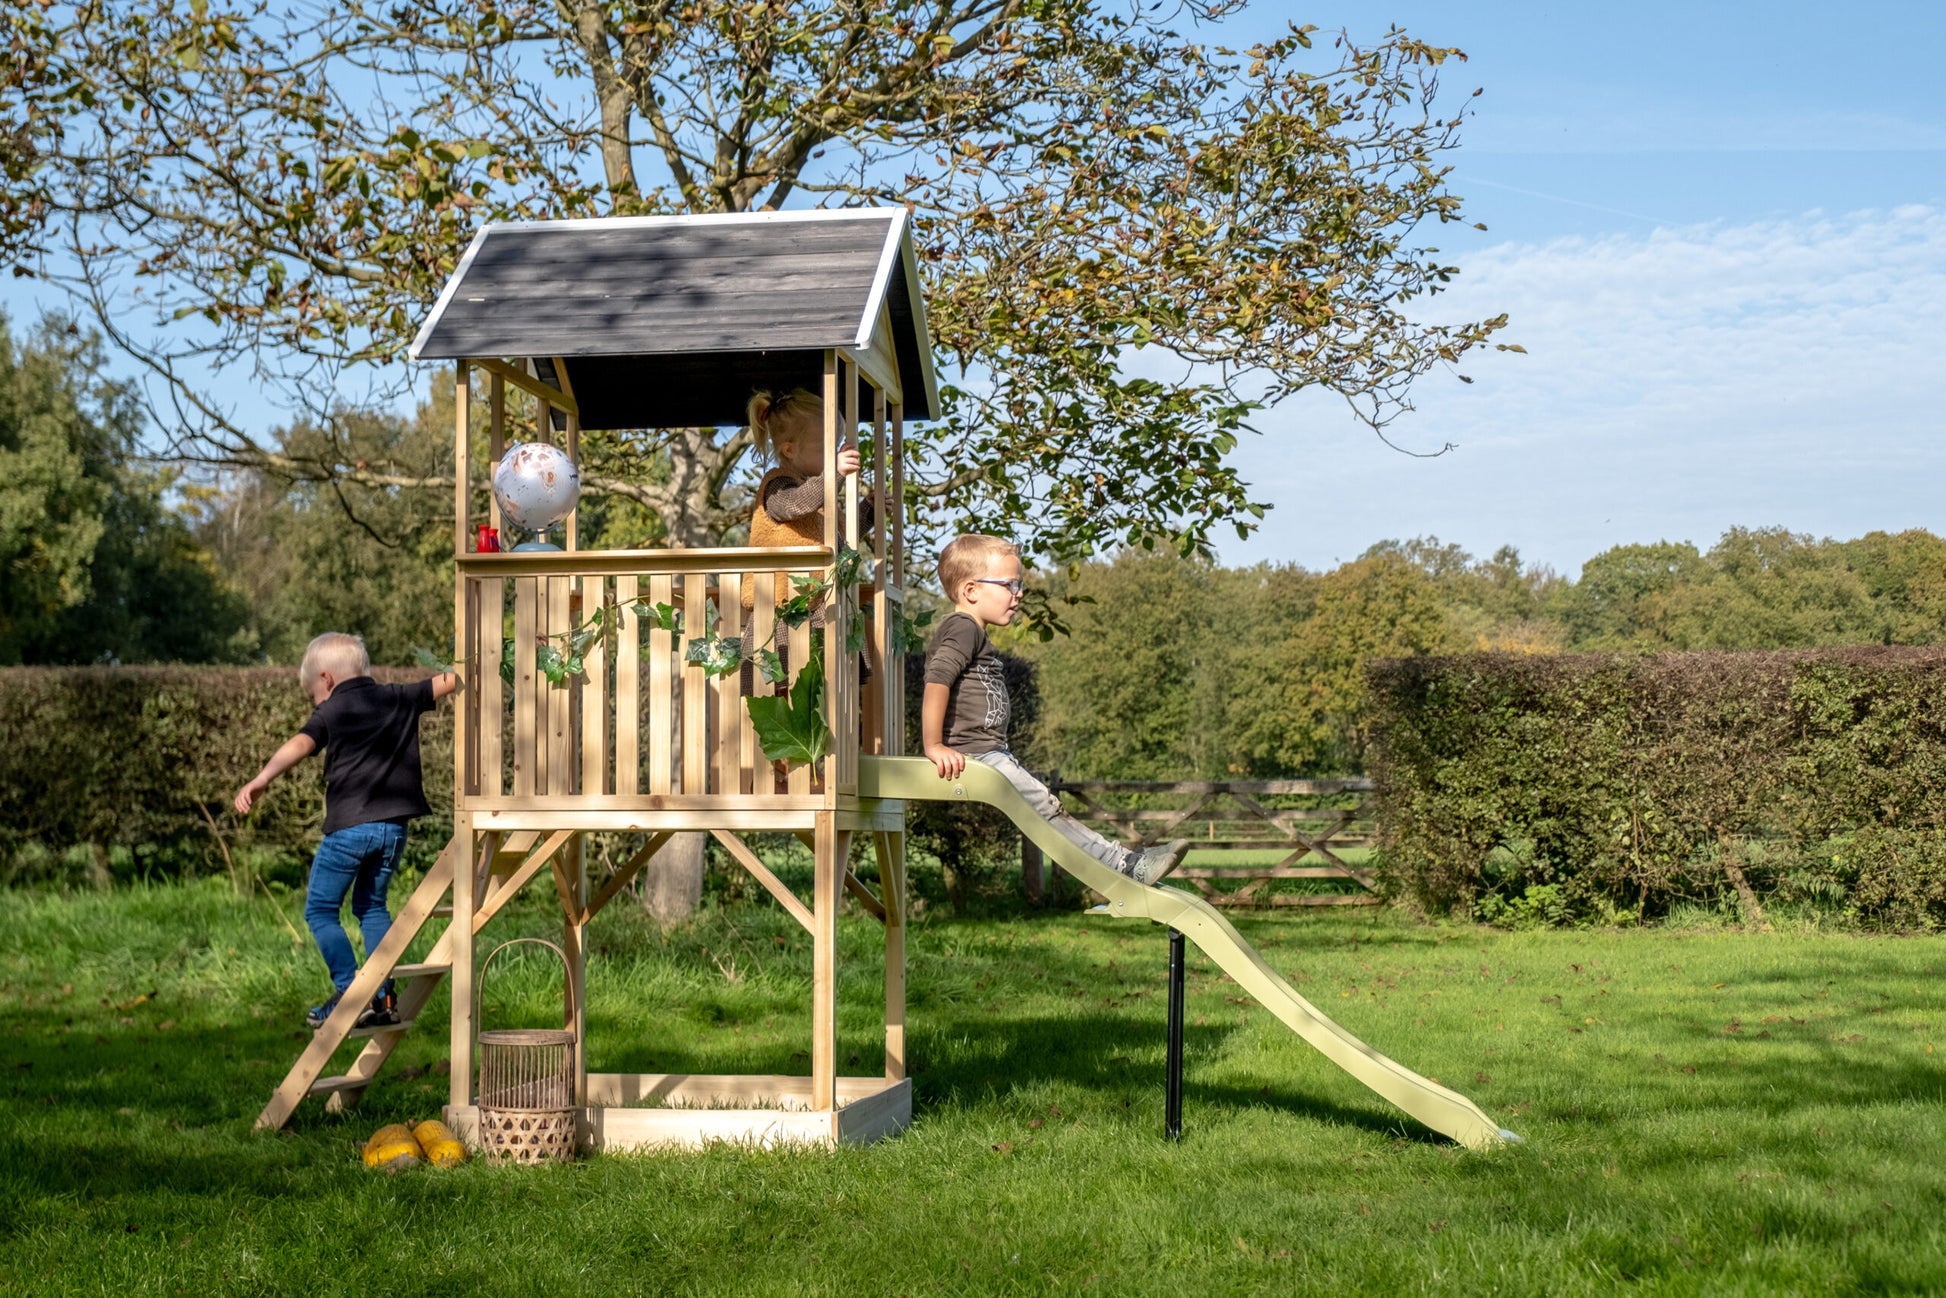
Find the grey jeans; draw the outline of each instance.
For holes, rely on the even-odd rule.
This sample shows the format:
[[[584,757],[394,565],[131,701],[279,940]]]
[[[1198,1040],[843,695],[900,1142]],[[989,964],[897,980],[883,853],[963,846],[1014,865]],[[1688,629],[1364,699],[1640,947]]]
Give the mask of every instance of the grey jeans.
[[[1098,861],[1119,872],[1126,872],[1131,852],[1127,847],[1109,841],[1064,811],[1056,797],[1009,752],[1003,749],[968,755],[969,759],[983,763],[1002,773],[1035,811],[1049,822],[1052,827]]]

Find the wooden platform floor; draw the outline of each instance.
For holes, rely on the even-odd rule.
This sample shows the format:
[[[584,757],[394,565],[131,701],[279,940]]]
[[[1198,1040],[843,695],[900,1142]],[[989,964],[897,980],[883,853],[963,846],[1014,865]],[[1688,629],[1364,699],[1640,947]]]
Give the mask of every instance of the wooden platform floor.
[[[787,1144],[820,1147],[868,1143],[902,1132],[911,1123],[911,1085],[909,1079],[837,1078],[838,1107],[826,1110],[812,1108],[810,1077],[671,1074],[589,1074],[589,1105],[578,1110],[578,1146],[590,1152],[621,1152],[660,1149],[699,1149],[718,1141],[769,1148]],[[478,1107],[447,1106],[444,1119],[468,1145],[478,1146]]]

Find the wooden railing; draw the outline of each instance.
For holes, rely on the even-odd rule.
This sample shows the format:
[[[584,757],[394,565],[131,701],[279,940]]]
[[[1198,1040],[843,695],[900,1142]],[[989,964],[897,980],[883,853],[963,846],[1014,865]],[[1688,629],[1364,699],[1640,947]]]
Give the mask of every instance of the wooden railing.
[[[1370,821],[1366,797],[1373,785],[1362,776],[1307,780],[1154,782],[1055,779],[1050,785],[1068,812],[1107,835],[1138,847],[1185,837],[1198,857],[1197,865],[1180,867],[1173,876],[1190,882],[1206,899],[1219,906],[1371,904],[1377,902],[1372,871],[1349,863],[1337,852],[1370,842]],[[1358,885],[1358,891],[1333,893],[1271,892],[1274,881],[1342,878]],[[1268,864],[1211,864],[1210,854],[1282,852],[1282,857]],[[1301,799],[1305,803],[1331,802],[1350,805],[1288,805]],[[1314,854],[1320,864],[1298,864]]]
[[[857,753],[898,751],[899,674],[880,671],[861,689],[857,654],[844,652],[852,610],[835,592],[825,602],[824,626],[777,629],[778,579],[789,597],[791,577],[829,577],[833,555],[821,547],[796,548],[530,552],[463,556],[459,561],[463,640],[455,656],[470,665],[470,688],[461,698],[457,743],[462,803],[472,810],[745,809],[828,806],[856,788]],[[773,641],[795,679],[810,660],[814,635],[824,640],[825,716],[835,742],[818,767],[799,762],[785,774],[764,755],[745,704],[745,672],[714,676],[685,659],[689,642],[708,633],[761,645]],[[557,685],[540,670],[544,644],[564,653],[600,609],[600,633],[586,644],[581,671]],[[869,590],[868,634],[882,651],[892,590]],[[757,697],[783,691],[752,670],[748,689]],[[658,625],[656,606],[673,608],[682,620],[677,632]]]

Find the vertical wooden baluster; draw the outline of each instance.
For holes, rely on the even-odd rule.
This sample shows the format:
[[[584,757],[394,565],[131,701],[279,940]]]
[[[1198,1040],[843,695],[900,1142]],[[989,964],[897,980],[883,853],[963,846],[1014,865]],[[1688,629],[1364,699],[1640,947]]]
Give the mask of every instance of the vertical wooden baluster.
[[[788,629],[789,663],[793,677],[807,669],[812,635],[809,622],[802,622]],[[792,765],[788,780],[788,790],[793,795],[808,795],[812,790],[812,769],[809,763],[797,763]]]
[[[541,795],[551,792],[552,721],[554,702],[554,686],[540,669],[538,660],[541,644],[552,644],[550,637],[553,627],[551,621],[552,604],[549,577],[535,577],[534,582],[535,597],[534,634],[537,659],[530,702],[534,715],[535,738],[534,757],[534,793]]]
[[[750,773],[750,792],[762,798],[775,793],[775,781],[770,762],[758,742],[746,708],[740,723],[744,764]],[[775,625],[775,576],[766,572],[748,578],[755,583],[755,595],[751,616],[749,637],[758,646],[773,646],[772,635]],[[752,666],[752,697],[768,697],[774,693],[774,687],[766,682],[760,668]]]
[[[744,714],[741,693],[741,671],[735,671],[718,678],[714,690],[715,788],[724,794],[736,795],[749,791],[741,756],[742,721]],[[732,572],[719,574],[720,633],[725,639],[740,640],[742,635],[742,575]]]
[[[481,796],[497,798],[504,793],[505,691],[501,673],[504,651],[505,579],[487,576],[477,583],[476,637],[479,668],[473,680],[479,719],[478,780]]]
[[[686,795],[702,795],[708,792],[707,781],[710,753],[707,724],[709,687],[708,679],[700,667],[688,665],[685,660],[682,666],[683,700],[682,736],[682,792]],[[706,635],[711,625],[707,608],[706,575],[689,573],[684,579],[685,641]],[[679,646],[679,654],[686,654],[687,643]]]
[[[607,578],[587,575],[581,579],[583,605],[582,617],[585,623],[599,611],[604,615],[603,634],[591,641],[584,655],[584,677],[580,690],[581,727],[580,788],[584,795],[603,796],[615,788],[609,773],[610,742],[609,737],[611,692],[608,677],[608,645],[613,631],[606,626]]]
[[[649,792],[653,795],[668,795],[672,789],[674,721],[672,663],[677,638],[673,633],[656,627],[649,634],[649,743],[650,747]],[[655,575],[650,578],[650,599],[652,607],[670,605],[673,600],[673,582],[669,575]]]
[[[615,586],[618,614],[614,637],[615,793],[634,796],[640,789],[640,618],[634,607],[639,591],[638,579],[633,575],[616,578]]]
[[[557,796],[568,796],[575,792],[575,774],[573,762],[573,684],[571,680],[562,686],[545,685],[550,701],[548,739],[548,793]],[[563,576],[547,577],[547,604],[548,632],[557,651],[565,653],[568,647],[567,634],[572,625],[571,600],[573,579]]]
[[[539,625],[539,578],[520,577],[513,579],[515,599],[514,628],[514,741],[513,792],[516,797],[532,797],[542,786],[539,782],[539,710],[542,700],[537,699],[536,638]]]

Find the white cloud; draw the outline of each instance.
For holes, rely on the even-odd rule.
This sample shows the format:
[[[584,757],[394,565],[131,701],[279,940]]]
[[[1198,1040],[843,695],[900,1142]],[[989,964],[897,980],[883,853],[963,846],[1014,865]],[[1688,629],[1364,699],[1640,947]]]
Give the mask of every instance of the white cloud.
[[[1608,545],[1668,538],[1710,543],[1729,525],[1771,525],[1837,536],[1916,525],[1946,532],[1946,423],[1941,390],[1946,371],[1946,210],[1916,206],[1880,211],[1498,247],[1464,258],[1458,288],[1437,301],[1442,319],[1510,312],[1506,339],[1526,345],[1529,355],[1485,355],[1463,367],[1477,380],[1470,387],[1436,374],[1422,385],[1418,410],[1394,424],[1393,439],[1413,448],[1460,447],[1443,458],[1417,461],[1388,450],[1327,399],[1294,402],[1258,420],[1266,436],[1244,448],[1244,471],[1277,506],[1259,539],[1225,549],[1231,561],[1277,558],[1327,566],[1384,537],[1434,533],[1482,552],[1511,541],[1529,557],[1569,571]]]

